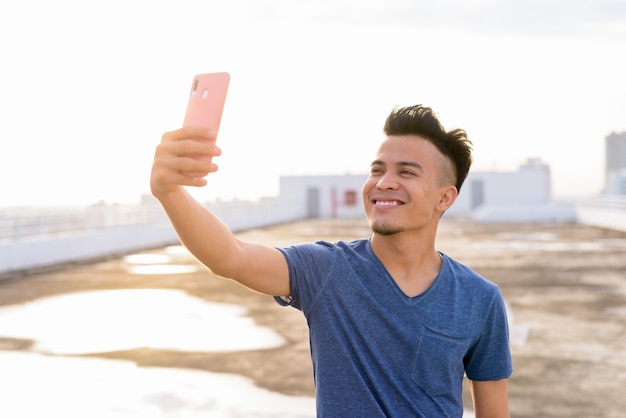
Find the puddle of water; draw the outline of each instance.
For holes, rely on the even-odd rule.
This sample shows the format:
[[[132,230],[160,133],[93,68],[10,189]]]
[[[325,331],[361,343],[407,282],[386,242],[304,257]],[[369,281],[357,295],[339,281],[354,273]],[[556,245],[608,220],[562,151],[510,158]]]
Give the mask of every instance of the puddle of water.
[[[556,234],[547,232],[503,232],[496,235],[499,239],[506,240],[512,240],[535,241],[552,241],[556,239]]]
[[[552,251],[556,252],[571,251],[599,251],[603,250],[607,247],[602,242],[556,242],[534,241],[523,241],[514,240],[510,241],[491,241],[479,242],[470,244],[470,247],[475,250],[507,250],[530,251]]]
[[[139,368],[133,363],[124,361],[59,357],[35,353],[0,351],[0,416],[16,418],[42,416],[87,417],[178,417],[183,418],[210,417],[275,417],[314,418],[316,401],[310,397],[293,397],[275,393],[256,387],[251,380],[241,376],[168,368]],[[0,336],[31,339],[36,341],[33,351],[54,354],[84,354],[144,347],[185,351],[233,351],[271,348],[284,344],[283,338],[271,329],[257,326],[246,314],[246,309],[238,305],[211,303],[176,290],[138,289],[83,292],[45,298],[17,306],[0,308]]]
[[[142,275],[169,275],[194,273],[199,271],[198,267],[194,265],[176,264],[156,264],[154,265],[134,265],[126,267],[126,271],[131,274]]]
[[[245,417],[268,418],[272,417],[315,418],[315,398],[287,396],[256,387],[250,379],[236,375],[166,368],[137,368],[133,362],[92,359],[54,357],[31,353],[9,352],[0,352],[0,393],[2,397],[0,404],[0,416],[15,418],[50,417],[81,418],[85,417],[112,418],[198,418],[215,417],[228,418]]]
[[[33,350],[43,353],[60,354],[81,354],[105,352],[145,347],[173,350],[203,352],[221,352],[273,348],[285,344],[284,339],[270,328],[257,326],[252,318],[246,316],[246,309],[239,305],[211,303],[177,290],[151,289],[132,289],[83,292],[45,298],[17,306],[0,308],[0,336],[36,340]]]
[[[162,250],[167,254],[175,256],[185,256],[189,258],[195,259],[195,257],[191,254],[187,248],[181,245],[174,245],[166,247]]]
[[[168,275],[194,273],[200,270],[197,263],[189,264],[180,263],[172,264],[175,258],[180,262],[181,260],[187,262],[194,260],[188,251],[183,246],[172,246],[165,249],[165,254],[155,253],[142,253],[127,255],[122,259],[126,265],[126,271],[131,274],[144,275]]]
[[[171,257],[165,254],[149,253],[141,254],[133,254],[125,256],[123,259],[124,262],[130,264],[163,264],[171,262]]]
[[[0,405],[0,416],[15,418],[50,417],[79,418],[89,417],[108,418],[269,418],[277,417],[292,418],[315,418],[315,398],[288,396],[256,387],[250,379],[238,375],[168,368],[138,368],[131,362],[112,360],[54,357],[31,353],[11,352],[0,352],[0,391],[2,398]],[[473,412],[465,411],[463,418],[474,418]]]
[[[612,307],[604,309],[604,312],[609,315],[621,316],[626,317],[626,307]]]
[[[504,232],[496,235],[499,241],[489,241],[473,243],[471,247],[478,250],[503,249],[541,251],[601,251],[610,248],[618,248],[623,247],[626,240],[620,239],[600,239],[592,241],[559,241],[556,234],[548,232],[522,232],[518,233],[508,232]]]

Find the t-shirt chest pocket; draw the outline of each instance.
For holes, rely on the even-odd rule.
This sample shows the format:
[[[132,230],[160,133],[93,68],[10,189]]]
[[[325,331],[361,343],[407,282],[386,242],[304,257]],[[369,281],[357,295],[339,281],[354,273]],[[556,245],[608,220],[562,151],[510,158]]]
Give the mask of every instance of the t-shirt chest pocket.
[[[412,367],[412,379],[423,389],[431,395],[439,395],[461,390],[462,378],[464,371],[463,359],[469,349],[471,342],[471,337],[450,335],[450,331],[438,331],[422,325],[416,353]]]

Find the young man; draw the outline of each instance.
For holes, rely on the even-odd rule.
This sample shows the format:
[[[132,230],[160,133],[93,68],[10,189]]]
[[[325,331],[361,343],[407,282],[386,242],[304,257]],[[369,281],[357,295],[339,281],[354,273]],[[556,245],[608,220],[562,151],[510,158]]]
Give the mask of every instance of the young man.
[[[385,137],[371,166],[369,177],[363,187],[364,209],[373,233],[370,238],[350,242],[301,244],[279,249],[241,241],[212,213],[189,196],[182,186],[205,186],[204,176],[218,169],[211,159],[221,153],[212,134],[196,128],[184,128],[164,134],[156,150],[151,179],[152,192],[164,207],[182,242],[202,262],[216,274],[233,279],[252,289],[275,297],[279,303],[300,309],[308,320],[315,381],[318,417],[461,417],[463,412],[461,393],[464,373],[469,379],[476,418],[508,417],[507,379],[512,372],[505,307],[497,286],[435,249],[435,238],[440,217],[454,202],[471,166],[471,143],[462,129],[446,132],[430,108],[419,105],[393,110],[384,124]]]

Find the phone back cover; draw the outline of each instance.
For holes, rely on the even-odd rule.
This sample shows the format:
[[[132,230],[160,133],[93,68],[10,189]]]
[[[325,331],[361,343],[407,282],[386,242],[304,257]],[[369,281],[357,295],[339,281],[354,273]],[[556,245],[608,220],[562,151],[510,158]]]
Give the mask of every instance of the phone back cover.
[[[229,73],[223,72],[218,73],[199,74],[194,77],[189,95],[189,100],[183,124],[185,126],[195,126],[202,127],[217,133],[219,128],[226,97],[230,79]]]

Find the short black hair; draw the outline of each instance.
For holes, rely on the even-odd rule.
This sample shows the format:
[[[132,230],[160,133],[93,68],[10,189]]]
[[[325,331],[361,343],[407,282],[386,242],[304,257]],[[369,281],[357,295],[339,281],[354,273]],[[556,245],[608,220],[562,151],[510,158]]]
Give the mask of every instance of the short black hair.
[[[394,108],[386,119],[383,130],[384,134],[388,136],[415,135],[420,136],[434,144],[439,151],[453,163],[456,180],[455,185],[458,192],[466,178],[472,163],[472,143],[469,139],[465,130],[457,129],[446,131],[431,108],[419,104],[412,106]]]

